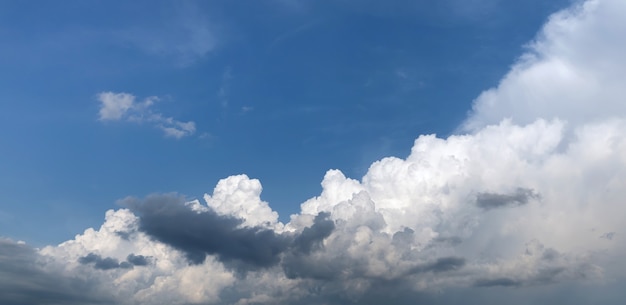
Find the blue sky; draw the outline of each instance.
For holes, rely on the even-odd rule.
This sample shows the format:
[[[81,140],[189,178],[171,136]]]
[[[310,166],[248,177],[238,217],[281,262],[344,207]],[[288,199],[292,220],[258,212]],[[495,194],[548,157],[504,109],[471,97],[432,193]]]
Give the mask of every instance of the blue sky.
[[[626,276],[625,256],[626,174],[626,0],[513,1],[499,0],[381,1],[323,1],[277,0],[273,1],[0,1],[0,304],[109,304],[113,305],[266,304],[440,304],[567,304],[624,304]]]
[[[414,139],[421,134],[450,135],[466,115],[474,98],[483,90],[495,85],[537,32],[549,14],[567,5],[569,1],[445,1],[399,1],[390,3],[338,1],[208,1],[84,1],[44,2],[3,1],[0,5],[0,85],[0,145],[2,149],[0,156],[0,226],[1,234],[37,244],[57,243],[101,222],[104,211],[115,207],[115,200],[129,195],[142,196],[157,192],[178,192],[193,198],[211,190],[217,180],[242,172],[263,182],[263,197],[285,219],[299,210],[299,204],[321,192],[319,183],[327,169],[341,169],[347,176],[359,179],[373,161],[385,156],[406,156]],[[154,108],[165,116],[196,123],[196,132],[179,139],[168,137],[149,124],[98,121],[98,93],[111,91],[131,93],[140,101],[152,96],[160,97]]]

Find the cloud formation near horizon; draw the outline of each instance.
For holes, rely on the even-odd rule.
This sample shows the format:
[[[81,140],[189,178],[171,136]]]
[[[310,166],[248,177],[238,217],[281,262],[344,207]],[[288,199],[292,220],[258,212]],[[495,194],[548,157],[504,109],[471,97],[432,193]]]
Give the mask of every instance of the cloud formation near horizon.
[[[598,285],[617,287],[624,283],[626,246],[620,240],[626,227],[622,217],[626,214],[626,108],[621,100],[626,94],[626,45],[620,35],[626,32],[626,2],[618,0],[589,0],[552,16],[538,37],[497,87],[486,91],[475,100],[473,112],[460,128],[468,132],[443,139],[432,135],[419,135],[406,159],[390,157],[374,162],[360,180],[350,179],[338,170],[328,170],[322,182],[322,193],[301,204],[301,211],[282,224],[268,203],[261,200],[262,183],[245,175],[226,177],[202,200],[188,200],[176,195],[153,195],[143,199],[127,198],[120,201],[121,209],[108,211],[103,225],[97,230],[91,228],[65,243],[36,250],[6,240],[0,243],[0,263],[4,278],[14,278],[15,293],[0,301],[26,304],[33,291],[48,293],[47,286],[31,288],[28,274],[60,275],[57,286],[51,286],[60,298],[78,298],[63,283],[77,280],[85,287],[98,290],[89,296],[110,296],[115,304],[382,304],[413,304],[426,301],[430,304],[486,303],[484,294],[503,299],[503,293],[531,295],[541,304],[560,298],[545,295],[545,285],[561,289],[569,304],[585,304],[608,295],[592,289]],[[105,93],[100,119],[131,120],[152,104],[149,99],[139,104],[128,94]],[[26,253],[21,260],[9,254],[17,250]],[[608,293],[619,301],[621,289]],[[509,304],[522,304],[522,300],[507,298]],[[573,289],[584,282],[586,289]],[[121,267],[124,262],[135,267]]]
[[[151,110],[152,106],[159,100],[157,97],[148,97],[142,102],[137,102],[134,95],[127,93],[102,92],[98,94],[97,98],[100,103],[99,118],[100,121],[118,121],[122,120],[137,123],[148,123],[162,130],[167,137],[173,137],[179,139],[183,137],[192,135],[196,132],[195,122],[191,121],[185,122],[176,120],[170,117],[166,117],[159,113]]]

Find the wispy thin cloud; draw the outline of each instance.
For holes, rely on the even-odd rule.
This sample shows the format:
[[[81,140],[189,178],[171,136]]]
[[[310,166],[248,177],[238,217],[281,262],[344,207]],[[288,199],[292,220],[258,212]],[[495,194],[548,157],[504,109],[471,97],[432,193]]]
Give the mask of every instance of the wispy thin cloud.
[[[216,32],[216,26],[212,23],[207,15],[190,2],[181,2],[170,10],[171,11],[161,22],[155,23],[150,26],[141,25],[133,26],[120,30],[116,35],[118,39],[150,54],[173,58],[179,66],[187,66],[192,64],[214,50],[218,44],[218,40]]]
[[[156,111],[152,110],[154,103],[160,99],[155,96],[147,97],[141,102],[137,102],[134,95],[127,93],[102,92],[98,94],[98,101],[101,103],[99,113],[99,121],[122,121],[138,123],[148,123],[163,131],[165,136],[179,139],[183,137],[192,135],[196,132],[195,122],[191,121],[186,122],[177,120],[171,117],[167,117]]]
[[[221,106],[225,108],[229,106],[230,84],[232,78],[233,80],[233,74],[231,66],[227,66],[224,70],[222,77],[221,84],[219,89],[217,95],[220,101]]]

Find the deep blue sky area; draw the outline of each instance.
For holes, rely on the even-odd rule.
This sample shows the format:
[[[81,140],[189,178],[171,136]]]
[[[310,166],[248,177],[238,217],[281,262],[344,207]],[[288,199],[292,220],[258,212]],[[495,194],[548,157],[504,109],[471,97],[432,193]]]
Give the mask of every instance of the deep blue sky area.
[[[372,162],[386,156],[407,157],[414,139],[423,134],[450,135],[466,115],[474,98],[497,82],[521,54],[550,14],[569,5],[571,1],[458,0],[426,1],[273,1],[0,1],[0,235],[42,245],[65,241],[86,228],[101,225],[105,210],[117,208],[116,199],[173,191],[195,199],[212,190],[219,179],[243,173],[260,180],[264,187],[262,197],[286,220],[299,210],[299,203],[319,194],[321,181],[327,169],[340,169],[348,176],[359,180]],[[151,111],[180,122],[194,121],[196,131],[182,138],[168,137],[151,121],[100,120],[98,95],[103,92],[130,93],[140,102],[151,96],[158,97]]]

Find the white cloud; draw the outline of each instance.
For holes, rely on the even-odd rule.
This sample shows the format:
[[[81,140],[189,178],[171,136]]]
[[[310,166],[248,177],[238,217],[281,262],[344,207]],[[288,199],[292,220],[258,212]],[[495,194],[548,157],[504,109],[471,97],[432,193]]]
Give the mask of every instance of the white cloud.
[[[303,203],[300,211],[284,226],[269,205],[260,199],[261,183],[242,174],[221,180],[209,196],[172,208],[172,196],[150,196],[146,201],[134,200],[129,209],[109,211],[100,230],[90,229],[61,245],[46,247],[38,252],[47,275],[53,272],[96,283],[101,295],[109,295],[122,304],[200,303],[239,304],[340,304],[344,303],[377,304],[388,302],[408,305],[423,300],[443,304],[464,299],[469,303],[489,286],[488,295],[530,295],[539,303],[559,302],[561,295],[546,295],[545,287],[580,287],[575,283],[588,283],[581,289],[568,289],[586,298],[568,298],[563,302],[582,304],[604,293],[593,286],[619,287],[626,274],[626,267],[622,262],[626,249],[623,241],[626,188],[626,110],[620,100],[625,96],[626,44],[616,34],[625,32],[626,3],[616,0],[589,1],[552,16],[541,35],[529,51],[496,88],[486,91],[476,100],[474,110],[463,127],[471,133],[441,138],[431,135],[418,136],[407,159],[389,157],[373,163],[362,180],[349,179],[338,170],[329,170],[322,182],[322,194]],[[137,104],[133,97],[131,106],[106,114],[117,119],[176,124],[148,111],[153,99]],[[151,258],[150,265],[98,269],[79,260],[92,253],[109,262],[124,262],[131,254]],[[159,217],[146,222],[151,213],[184,221],[147,228],[150,224],[164,224]],[[245,264],[259,258],[277,258],[262,266]],[[153,233],[164,228],[177,231],[174,239],[165,232]],[[449,297],[462,289],[471,297]],[[529,300],[508,298],[510,304],[520,304]],[[207,259],[189,262],[191,253]],[[615,304],[621,291],[612,291]],[[148,201],[157,199],[157,205],[147,207]],[[428,299],[443,290],[442,298]]]
[[[240,174],[221,180],[204,202],[192,201],[187,206],[198,214],[213,211],[224,217],[243,218],[242,227],[262,227],[287,236],[313,231],[318,212],[329,212],[335,227],[321,244],[302,251],[288,250],[281,255],[279,265],[249,270],[243,276],[218,254],[210,255],[200,265],[189,265],[183,252],[152,237],[141,228],[143,213],[123,209],[107,212],[106,221],[99,230],[89,229],[74,239],[55,247],[45,247],[40,253],[62,268],[64,274],[85,274],[119,299],[131,304],[186,303],[253,304],[257,302],[285,304],[304,302],[311,299],[332,304],[346,302],[370,304],[368,294],[386,292],[393,282],[401,295],[414,297],[465,287],[476,289],[509,287],[535,292],[534,287],[571,282],[610,282],[626,273],[623,265],[615,265],[626,252],[619,236],[626,228],[622,220],[626,207],[622,204],[626,188],[626,119],[615,119],[574,128],[572,137],[567,137],[567,125],[561,121],[539,121],[520,127],[506,120],[470,135],[452,136],[446,139],[423,135],[416,140],[411,153],[406,159],[387,158],[374,163],[361,181],[346,178],[339,170],[329,170],[322,183],[322,194],[303,203],[301,213],[293,216],[283,231],[276,214],[260,197],[262,188],[259,181]],[[154,264],[130,269],[97,270],[76,261],[90,253],[123,261],[130,253],[153,258]],[[210,234],[219,240],[223,230],[209,231],[188,231],[191,239]],[[490,193],[492,208],[484,209],[478,200]],[[600,237],[607,232],[616,232],[611,240]],[[179,220],[175,225],[186,231],[187,223]],[[248,247],[244,239],[232,245]],[[324,287],[320,293],[310,294],[320,287]]]
[[[619,116],[626,113],[626,105],[623,101],[624,91],[623,83],[626,78],[626,64],[622,54],[626,54],[626,43],[623,38],[626,28],[626,22],[622,21],[626,7],[626,2],[618,0],[591,0],[576,4],[572,8],[552,15],[536,40],[529,44],[528,50],[501,81],[498,87],[483,92],[475,101],[471,115],[463,126],[465,130],[476,130],[488,124],[498,123],[504,117],[511,118],[516,124],[527,124],[540,117],[547,119],[558,118],[568,121],[571,125],[603,119],[608,116]]]
[[[101,107],[99,113],[99,120],[120,120],[125,115],[128,110],[130,110],[134,103],[135,98],[132,94],[123,93],[103,92],[98,95],[98,99],[101,103]]]
[[[159,100],[158,97],[148,97],[142,102],[137,102],[134,95],[126,93],[102,92],[97,97],[100,103],[99,120],[104,121],[117,121],[121,120],[138,123],[149,123],[162,130],[167,137],[173,137],[177,139],[194,134],[196,130],[195,122],[191,121],[185,122],[176,120],[170,117],[164,117],[161,113],[155,112],[151,109],[155,102]]]
[[[220,180],[214,190],[213,195],[205,194],[204,199],[209,207],[217,213],[221,215],[236,216],[234,217],[244,219],[243,226],[254,227],[265,227],[272,228],[278,231],[282,230],[282,223],[278,223],[278,213],[274,211],[269,207],[268,203],[260,199],[262,188],[260,181],[256,179],[250,179],[245,175],[237,175]]]

